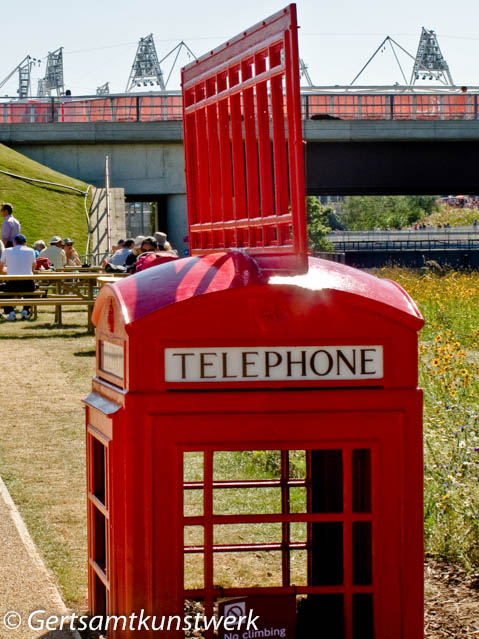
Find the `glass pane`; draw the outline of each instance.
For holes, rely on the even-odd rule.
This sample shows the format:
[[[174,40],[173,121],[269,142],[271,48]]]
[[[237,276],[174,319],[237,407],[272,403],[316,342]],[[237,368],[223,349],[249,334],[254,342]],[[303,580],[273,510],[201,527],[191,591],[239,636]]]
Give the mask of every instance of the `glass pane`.
[[[184,490],[184,516],[203,516],[203,490]]]
[[[184,546],[202,546],[204,543],[204,526],[184,526]]]
[[[343,508],[343,475],[342,450],[315,450],[311,452],[311,473],[312,511],[316,513],[333,512],[342,512]]]
[[[343,526],[342,522],[316,522],[312,524],[312,548],[311,552],[312,560],[312,585],[341,585],[343,582]]]
[[[213,510],[214,514],[272,514],[281,512],[281,488],[251,488],[229,489],[213,489]]]
[[[354,449],[352,459],[352,478],[353,484],[352,488],[353,494],[353,512],[371,512],[371,449]]]
[[[147,236],[152,234],[153,227],[152,204],[151,202],[129,202],[126,206],[126,225],[127,235],[131,237],[135,237],[139,235]]]
[[[214,541],[214,545],[231,544],[269,543],[281,543],[282,535],[281,523],[262,523],[260,524],[236,524],[214,525],[213,529]]]
[[[108,614],[107,605],[107,591],[105,586],[99,577],[95,573],[94,580],[94,590],[95,610],[95,614],[102,616]]]
[[[94,549],[93,558],[106,574],[106,521],[104,515],[96,508],[94,508]]]
[[[184,481],[203,481],[204,465],[204,456],[203,452],[184,452],[183,455]]]
[[[242,450],[240,451],[217,451],[214,453],[213,474],[214,481],[240,480],[268,479],[281,478],[281,460],[280,451],[274,450]]]
[[[94,466],[93,471],[93,493],[103,505],[106,505],[105,496],[105,462],[106,450],[104,445],[95,437],[90,435],[93,448],[93,462]]]
[[[307,550],[294,550],[290,552],[290,581],[291,585],[307,585]]]
[[[304,450],[289,450],[289,476],[294,479],[306,477],[306,454]]]
[[[374,637],[373,594],[360,593],[362,594],[353,594],[353,639],[373,639]]]
[[[222,587],[257,587],[282,586],[281,559],[281,552],[271,551],[256,551],[254,552],[222,552],[214,553],[214,583]]]
[[[309,595],[298,602],[298,608],[297,639],[344,639],[344,596],[341,594],[330,594],[318,595]],[[317,632],[313,634],[311,630],[317,628]]]
[[[371,522],[355,522],[352,527],[353,539],[353,583],[357,585],[368,585],[372,583],[372,526]]]
[[[204,557],[203,553],[190,553],[184,555],[184,589],[191,589],[200,588],[204,587]]]
[[[307,513],[307,501],[306,488],[300,487],[292,487],[289,489],[290,493],[290,513]]]
[[[290,525],[290,539],[295,542],[302,541],[307,541],[307,524],[302,522],[291,522]]]

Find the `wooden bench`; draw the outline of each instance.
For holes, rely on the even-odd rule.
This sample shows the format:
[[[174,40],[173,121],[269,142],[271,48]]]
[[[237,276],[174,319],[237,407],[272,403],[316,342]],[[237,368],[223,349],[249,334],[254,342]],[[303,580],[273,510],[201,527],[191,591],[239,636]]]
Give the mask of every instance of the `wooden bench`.
[[[62,324],[62,306],[84,306],[87,310],[88,331],[93,330],[91,318],[98,286],[97,279],[100,273],[84,272],[57,273],[49,272],[36,273],[28,278],[34,280],[40,288],[32,292],[0,292],[0,306],[14,306],[18,305],[31,306],[34,314],[36,319],[38,306],[55,306],[55,320],[56,324]],[[5,275],[0,275],[0,281],[26,280],[25,276]]]
[[[30,293],[21,293],[17,294],[13,293],[0,293],[0,306],[17,306],[19,305],[32,307],[32,319],[37,319],[38,315],[37,310],[38,306],[55,306],[55,322],[62,325],[62,306],[87,306],[88,310],[88,330],[92,330],[93,326],[91,320],[91,312],[94,306],[95,300],[87,300],[71,296],[70,298],[66,296],[51,296],[45,297],[44,292],[37,291]]]
[[[16,306],[21,304],[23,306],[31,306],[33,309],[32,318],[37,319],[37,313],[36,300],[43,299],[47,296],[45,290],[34,290],[36,291],[24,292],[19,291],[17,292],[0,292],[0,306]]]

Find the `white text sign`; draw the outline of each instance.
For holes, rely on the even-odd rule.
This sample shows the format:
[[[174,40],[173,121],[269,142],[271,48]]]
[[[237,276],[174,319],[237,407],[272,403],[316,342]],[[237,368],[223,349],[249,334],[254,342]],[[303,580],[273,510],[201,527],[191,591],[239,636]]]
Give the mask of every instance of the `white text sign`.
[[[383,347],[376,345],[347,346],[298,346],[191,348],[177,348],[165,349],[165,382],[239,382],[262,381],[338,380],[382,379],[383,375]]]

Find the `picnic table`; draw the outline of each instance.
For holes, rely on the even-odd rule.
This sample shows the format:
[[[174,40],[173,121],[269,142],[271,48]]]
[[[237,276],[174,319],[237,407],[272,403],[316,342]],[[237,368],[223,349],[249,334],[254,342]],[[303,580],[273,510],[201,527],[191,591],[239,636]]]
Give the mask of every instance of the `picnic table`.
[[[0,274],[0,281],[33,280],[38,284],[38,289],[33,292],[0,292],[0,306],[13,306],[21,304],[32,307],[34,311],[34,317],[36,317],[38,306],[55,306],[55,320],[56,324],[62,324],[62,306],[86,306],[87,312],[88,331],[93,329],[91,318],[96,296],[99,286],[98,279],[102,277],[102,272],[83,271],[79,269],[74,271],[56,272],[35,272],[32,276],[18,275],[6,275]]]

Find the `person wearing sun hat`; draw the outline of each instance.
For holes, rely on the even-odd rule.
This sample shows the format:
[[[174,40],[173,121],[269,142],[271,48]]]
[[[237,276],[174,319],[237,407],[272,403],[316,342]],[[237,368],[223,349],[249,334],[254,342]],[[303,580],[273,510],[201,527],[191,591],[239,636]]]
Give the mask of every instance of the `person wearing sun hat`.
[[[58,270],[64,268],[66,264],[66,257],[65,252],[63,249],[63,242],[60,236],[56,235],[51,238],[48,247],[41,251],[40,256],[49,259],[55,270]]]
[[[64,250],[66,257],[66,266],[81,266],[82,264],[77,252],[73,246],[74,241],[67,237],[63,239]]]

